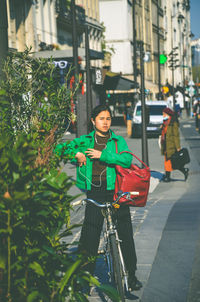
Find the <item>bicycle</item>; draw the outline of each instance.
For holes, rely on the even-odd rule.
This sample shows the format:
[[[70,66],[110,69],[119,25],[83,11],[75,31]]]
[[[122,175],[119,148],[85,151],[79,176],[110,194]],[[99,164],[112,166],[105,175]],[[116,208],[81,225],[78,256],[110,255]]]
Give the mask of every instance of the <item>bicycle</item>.
[[[125,300],[125,293],[128,292],[128,275],[126,270],[124,261],[120,245],[120,240],[118,236],[117,230],[113,216],[113,211],[114,207],[119,206],[119,202],[122,197],[126,196],[126,199],[130,200],[134,200],[134,198],[131,198],[131,195],[139,195],[139,192],[123,192],[119,191],[117,195],[118,195],[117,199],[112,202],[100,203],[92,199],[87,198],[77,201],[73,202],[72,205],[74,206],[82,204],[83,206],[87,202],[89,202],[100,208],[102,208],[103,214],[105,218],[106,223],[106,227],[104,233],[104,241],[105,245],[103,250],[99,253],[104,255],[108,268],[108,274],[110,282],[115,284],[121,301],[124,302]]]

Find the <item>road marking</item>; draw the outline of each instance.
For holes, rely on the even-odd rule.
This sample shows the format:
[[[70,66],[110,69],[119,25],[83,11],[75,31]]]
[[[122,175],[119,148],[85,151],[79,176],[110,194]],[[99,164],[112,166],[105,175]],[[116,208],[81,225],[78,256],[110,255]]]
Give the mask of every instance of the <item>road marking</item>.
[[[187,124],[186,124],[181,127],[185,128],[191,128],[191,125]]]
[[[159,179],[157,178],[151,177],[150,180],[150,184],[149,193],[152,193],[155,189],[157,186],[159,182]]]

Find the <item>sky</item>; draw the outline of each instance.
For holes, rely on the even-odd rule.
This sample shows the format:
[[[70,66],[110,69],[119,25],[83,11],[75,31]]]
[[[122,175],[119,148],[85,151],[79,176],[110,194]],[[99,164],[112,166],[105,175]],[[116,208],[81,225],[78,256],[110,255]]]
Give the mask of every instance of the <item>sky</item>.
[[[191,8],[191,12],[190,10],[191,16],[191,32],[195,35],[193,39],[195,39],[200,38],[200,0],[190,0]]]

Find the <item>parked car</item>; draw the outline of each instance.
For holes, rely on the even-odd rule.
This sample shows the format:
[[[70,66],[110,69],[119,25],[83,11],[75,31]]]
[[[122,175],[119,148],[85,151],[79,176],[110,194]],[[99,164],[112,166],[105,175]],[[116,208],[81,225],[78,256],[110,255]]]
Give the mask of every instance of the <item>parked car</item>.
[[[146,118],[147,126],[146,130],[148,136],[157,136],[159,135],[161,131],[160,127],[163,122],[163,117],[162,113],[164,108],[168,106],[166,101],[147,101],[145,102],[146,106]],[[141,101],[138,101],[135,106],[133,114],[132,127],[132,136],[135,137],[141,137],[142,133],[142,126],[141,119],[142,121],[141,114],[142,109],[141,106]]]

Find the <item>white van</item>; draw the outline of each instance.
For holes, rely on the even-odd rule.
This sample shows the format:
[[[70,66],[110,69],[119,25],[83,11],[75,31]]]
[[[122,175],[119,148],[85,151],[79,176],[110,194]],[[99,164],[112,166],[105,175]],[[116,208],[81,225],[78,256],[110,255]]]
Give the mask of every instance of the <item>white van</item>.
[[[146,131],[147,131],[147,135],[154,135],[158,136],[159,135],[161,131],[160,127],[163,122],[163,117],[162,113],[164,108],[168,106],[166,101],[146,101],[145,103],[147,107],[147,112],[149,113],[147,126]],[[132,136],[135,137],[141,137],[142,133],[141,114],[142,107],[141,109],[141,101],[138,101],[135,106],[133,114],[132,127]]]

